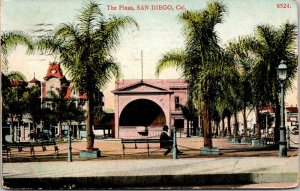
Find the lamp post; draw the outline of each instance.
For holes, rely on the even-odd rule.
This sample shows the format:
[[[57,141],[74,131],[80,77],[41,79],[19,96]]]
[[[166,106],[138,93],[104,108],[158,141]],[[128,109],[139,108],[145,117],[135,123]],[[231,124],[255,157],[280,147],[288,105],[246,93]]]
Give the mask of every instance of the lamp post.
[[[176,160],[177,158],[177,149],[176,134],[176,126],[174,126],[173,129],[173,159]]]
[[[71,138],[72,132],[71,127],[69,127],[68,134],[68,162],[72,162],[72,153]]]
[[[279,150],[279,157],[286,157],[287,155],[287,150],[286,131],[285,122],[284,103],[284,86],[287,75],[287,67],[285,63],[286,62],[282,60],[280,63],[280,65],[278,67],[278,79],[280,80],[281,92],[281,122],[280,131]]]

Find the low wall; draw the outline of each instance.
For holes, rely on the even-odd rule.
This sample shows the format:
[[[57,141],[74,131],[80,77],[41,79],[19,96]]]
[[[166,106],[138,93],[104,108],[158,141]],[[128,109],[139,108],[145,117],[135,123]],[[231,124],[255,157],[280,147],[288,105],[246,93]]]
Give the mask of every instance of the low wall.
[[[147,134],[141,132],[139,133],[136,126],[119,126],[119,138],[140,138],[155,137],[159,137],[161,132],[162,132],[162,127],[147,127]]]

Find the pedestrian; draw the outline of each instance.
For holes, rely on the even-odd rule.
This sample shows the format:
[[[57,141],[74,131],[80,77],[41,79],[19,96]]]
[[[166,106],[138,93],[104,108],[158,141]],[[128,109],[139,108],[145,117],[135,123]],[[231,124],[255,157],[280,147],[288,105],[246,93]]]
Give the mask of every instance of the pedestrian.
[[[160,148],[162,148],[167,149],[164,154],[165,155],[166,155],[171,152],[171,151],[173,147],[173,141],[172,136],[171,138],[168,134],[168,129],[169,129],[167,125],[164,125],[163,127],[163,131],[161,132],[160,139]],[[179,154],[183,153],[177,149],[179,148],[176,148],[178,154]]]

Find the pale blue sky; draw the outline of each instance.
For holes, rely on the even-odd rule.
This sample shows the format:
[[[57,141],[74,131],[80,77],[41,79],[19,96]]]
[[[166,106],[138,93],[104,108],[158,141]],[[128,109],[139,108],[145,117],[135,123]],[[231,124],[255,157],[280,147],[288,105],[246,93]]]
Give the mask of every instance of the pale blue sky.
[[[101,0],[97,0],[101,5],[103,12],[107,15],[111,14],[132,16],[136,20],[140,27],[140,29],[131,28],[123,32],[121,36],[120,45],[114,54],[117,60],[122,65],[123,75],[124,79],[141,78],[140,55],[140,51],[143,50],[144,78],[155,78],[154,74],[155,66],[163,53],[175,48],[183,48],[184,44],[182,25],[178,19],[178,15],[182,12],[181,10],[167,11],[157,11],[153,10],[141,11],[107,11],[107,5],[112,5],[116,6],[123,5],[136,7],[138,5],[156,5],[163,4],[175,6],[178,5],[184,5],[187,10],[203,9],[206,5],[206,1],[202,0]],[[2,0],[1,30],[21,30],[35,36],[41,35],[45,32],[35,32],[41,29],[46,30],[52,29],[61,23],[75,22],[77,13],[81,8],[84,1],[78,0]],[[223,24],[217,26],[217,30],[222,44],[239,36],[253,33],[256,26],[260,24],[270,24],[276,26],[288,21],[297,23],[297,9],[294,1],[290,0],[224,0],[223,2],[226,6],[228,11]],[[23,71],[29,81],[33,76],[34,71],[37,77],[40,81],[44,77],[49,62],[53,61],[53,58],[41,55],[31,56],[25,56],[23,48],[19,48],[9,57],[10,65],[10,70],[18,70]],[[159,78],[175,78],[179,77],[178,72],[172,69],[164,72]],[[113,88],[113,80],[104,92],[106,97],[106,101],[111,102],[113,97],[110,92]],[[277,8],[277,3],[288,3],[292,8]],[[108,103],[107,107],[113,107],[112,103]],[[44,26],[36,26],[41,23],[48,25]]]

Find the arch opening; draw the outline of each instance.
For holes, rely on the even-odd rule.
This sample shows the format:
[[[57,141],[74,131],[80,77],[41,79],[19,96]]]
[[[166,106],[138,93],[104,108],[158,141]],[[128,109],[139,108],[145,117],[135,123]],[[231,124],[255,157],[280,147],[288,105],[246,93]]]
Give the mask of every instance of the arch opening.
[[[160,127],[166,124],[166,118],[164,113],[160,106],[154,102],[150,100],[144,99],[139,99],[133,101],[126,105],[124,109],[122,110],[119,121],[119,125],[122,126],[147,126],[145,127],[154,126],[160,126]]]

